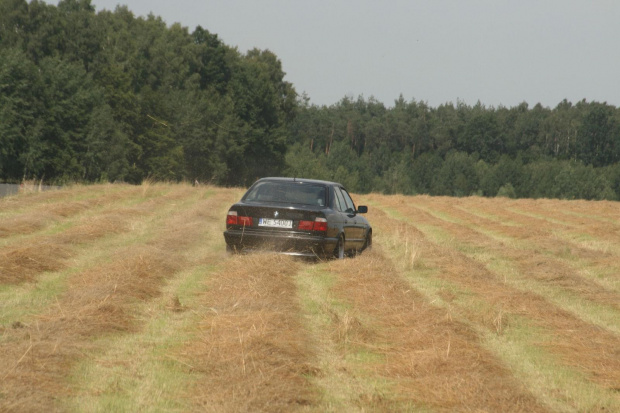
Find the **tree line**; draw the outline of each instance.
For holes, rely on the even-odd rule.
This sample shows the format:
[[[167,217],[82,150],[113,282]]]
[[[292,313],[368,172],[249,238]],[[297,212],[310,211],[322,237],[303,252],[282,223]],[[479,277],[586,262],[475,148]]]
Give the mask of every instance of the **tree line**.
[[[318,107],[301,102],[296,119],[290,124],[288,162],[288,174],[300,176],[314,176],[341,181],[355,191],[456,196],[468,195],[575,199],[620,199],[620,110],[605,103],[581,101],[574,104],[565,100],[552,109],[537,105],[530,108],[525,102],[513,108],[448,103],[435,108],[414,100],[406,102],[401,95],[390,108],[372,98],[345,98],[330,107]]]
[[[307,96],[298,96],[293,85],[286,81],[280,60],[271,51],[254,49],[244,53],[223,43],[217,35],[199,26],[192,32],[178,24],[168,26],[158,16],[137,17],[124,5],[113,10],[96,12],[90,0],[61,0],[56,7],[37,0],[0,0],[0,181],[14,182],[26,179],[42,179],[49,183],[115,181],[138,183],[145,179],[206,181],[222,185],[248,185],[258,177],[283,174],[340,181],[353,191],[461,196],[467,195],[601,199],[620,199],[620,110],[600,102],[560,102],[554,109],[524,103],[513,108],[448,103],[437,107],[399,97],[390,108],[372,98],[345,98],[331,106],[311,105]]]
[[[294,115],[297,102],[293,86],[285,80],[278,57],[266,50],[251,50],[244,54],[222,42],[216,35],[198,26],[192,33],[177,23],[169,27],[158,17],[137,18],[124,6],[96,13],[90,0],[62,0],[57,6],[38,1],[0,0],[0,179],[7,181],[37,178],[57,182],[87,181],[115,181],[140,182],[146,178],[161,180],[195,179],[229,185],[247,184],[258,176],[279,173],[284,166],[286,147],[286,124]]]

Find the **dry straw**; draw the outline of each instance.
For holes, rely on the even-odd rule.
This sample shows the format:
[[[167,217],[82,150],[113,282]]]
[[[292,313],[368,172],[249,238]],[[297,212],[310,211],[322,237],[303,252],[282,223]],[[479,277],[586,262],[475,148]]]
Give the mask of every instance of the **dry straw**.
[[[202,299],[204,307],[211,309],[197,327],[196,334],[201,338],[191,343],[185,350],[187,361],[194,365],[201,376],[198,387],[188,394],[199,408],[209,411],[288,411],[306,405],[313,404],[317,396],[304,376],[316,374],[316,368],[311,365],[312,355],[306,331],[302,328],[292,275],[296,273],[299,263],[283,256],[262,255],[236,256],[225,263],[222,269],[207,283],[208,291]]]
[[[331,271],[337,273],[340,280],[335,289],[340,300],[350,303],[359,320],[363,320],[363,325],[356,330],[365,332],[356,337],[357,348],[380,355],[373,367],[379,375],[397,384],[398,393],[395,397],[399,400],[443,410],[457,409],[463,406],[474,406],[478,409],[489,411],[507,411],[517,404],[529,411],[540,411],[544,410],[538,403],[510,374],[493,355],[479,346],[479,339],[471,329],[455,320],[442,309],[433,307],[404,281],[397,268],[378,247],[357,259],[355,267],[343,262],[336,262],[330,265]]]
[[[186,265],[184,250],[188,244],[195,243],[201,231],[198,211],[182,209],[180,213],[163,216],[164,222],[151,221],[153,233],[151,241],[146,244],[135,244],[110,253],[114,260],[91,266],[88,270],[72,275],[63,294],[57,297],[47,310],[25,323],[14,323],[14,327],[3,331],[0,346],[0,375],[3,379],[0,391],[0,411],[44,411],[55,405],[54,401],[71,396],[71,388],[66,381],[76,361],[100,351],[96,345],[96,339],[110,334],[127,334],[140,327],[139,305],[160,295],[163,283]],[[57,235],[57,244],[67,248],[77,243],[89,242],[113,229],[126,228],[121,215],[112,215],[116,220],[108,216],[101,216],[73,227]],[[157,204],[169,205],[170,198],[162,197],[141,207],[141,219],[149,219],[149,211],[157,211]],[[173,199],[178,202],[195,194],[182,190]],[[29,251],[22,256],[32,259],[36,251]],[[18,273],[23,277],[25,266],[21,265]],[[136,214],[121,208],[131,218]],[[52,255],[47,249],[45,257]]]
[[[409,225],[421,224],[428,228],[433,226],[440,233],[450,234],[450,238],[437,244],[429,243],[424,253],[425,261],[432,261],[437,268],[439,277],[463,287],[487,303],[488,308],[501,308],[501,312],[483,318],[487,328],[504,332],[506,327],[506,319],[514,315],[526,318],[532,325],[549,331],[552,339],[543,346],[555,354],[567,365],[586,373],[590,379],[607,388],[615,388],[620,381],[620,342],[614,333],[595,326],[553,303],[538,290],[521,290],[511,286],[487,267],[484,254],[491,254],[513,263],[514,268],[523,276],[554,287],[559,287],[595,303],[618,307],[619,297],[617,291],[612,291],[583,277],[558,259],[552,258],[553,252],[546,240],[560,224],[548,221],[541,225],[538,218],[522,217],[525,227],[518,231],[528,231],[527,227],[535,228],[532,237],[528,239],[528,244],[519,249],[509,244],[501,243],[478,230],[483,228],[490,232],[501,232],[510,233],[502,223],[491,220],[477,220],[465,211],[478,209],[492,201],[475,198],[455,200],[447,198],[415,198],[415,202],[401,204],[385,199],[384,204],[395,209],[404,216],[411,217]],[[502,200],[492,212],[497,216],[502,216],[506,208],[532,211],[531,215],[538,216],[541,205],[560,205],[559,200],[554,203],[525,200]],[[591,204],[591,214],[604,214],[595,208],[600,204]],[[400,225],[399,221],[384,217],[391,222],[385,227]],[[478,222],[475,227],[469,222]]]

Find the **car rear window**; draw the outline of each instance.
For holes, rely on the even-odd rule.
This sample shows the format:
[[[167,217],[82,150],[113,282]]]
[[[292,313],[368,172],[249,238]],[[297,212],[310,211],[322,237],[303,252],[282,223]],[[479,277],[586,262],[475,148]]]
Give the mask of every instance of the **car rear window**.
[[[271,182],[267,181],[258,183],[247,192],[243,199],[244,202],[289,203],[318,206],[326,206],[326,190],[325,186],[298,182]]]

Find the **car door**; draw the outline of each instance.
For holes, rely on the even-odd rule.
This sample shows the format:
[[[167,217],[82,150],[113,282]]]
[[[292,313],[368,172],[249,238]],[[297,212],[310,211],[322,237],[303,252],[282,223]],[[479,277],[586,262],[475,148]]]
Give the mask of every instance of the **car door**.
[[[347,248],[361,248],[363,241],[363,230],[364,226],[357,214],[355,206],[351,198],[345,189],[339,186],[338,193],[340,197],[340,201],[342,205],[345,229],[345,235],[347,243]]]
[[[342,191],[340,187],[334,186],[335,200],[335,206],[339,211],[343,224],[343,231],[345,235],[345,240],[346,248],[349,249],[353,246],[351,244],[355,239],[355,223],[349,210],[347,210],[348,206],[347,206],[345,198]]]
[[[352,223],[352,227],[350,230],[352,238],[350,239],[354,240],[356,248],[361,248],[363,244],[364,235],[366,228],[366,220],[361,216],[357,215],[357,210],[355,205],[352,199],[348,193],[345,188],[341,188],[341,191],[347,206],[347,210],[349,219]]]

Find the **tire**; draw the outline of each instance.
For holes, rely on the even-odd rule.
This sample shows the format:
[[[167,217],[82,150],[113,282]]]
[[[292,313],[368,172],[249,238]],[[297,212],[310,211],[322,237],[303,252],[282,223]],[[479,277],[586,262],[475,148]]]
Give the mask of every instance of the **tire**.
[[[372,248],[372,231],[369,231],[367,234],[366,238],[362,251],[367,250],[371,250]]]
[[[337,259],[344,259],[345,255],[344,246],[344,237],[341,235],[338,240],[336,247],[334,251],[334,257]]]

